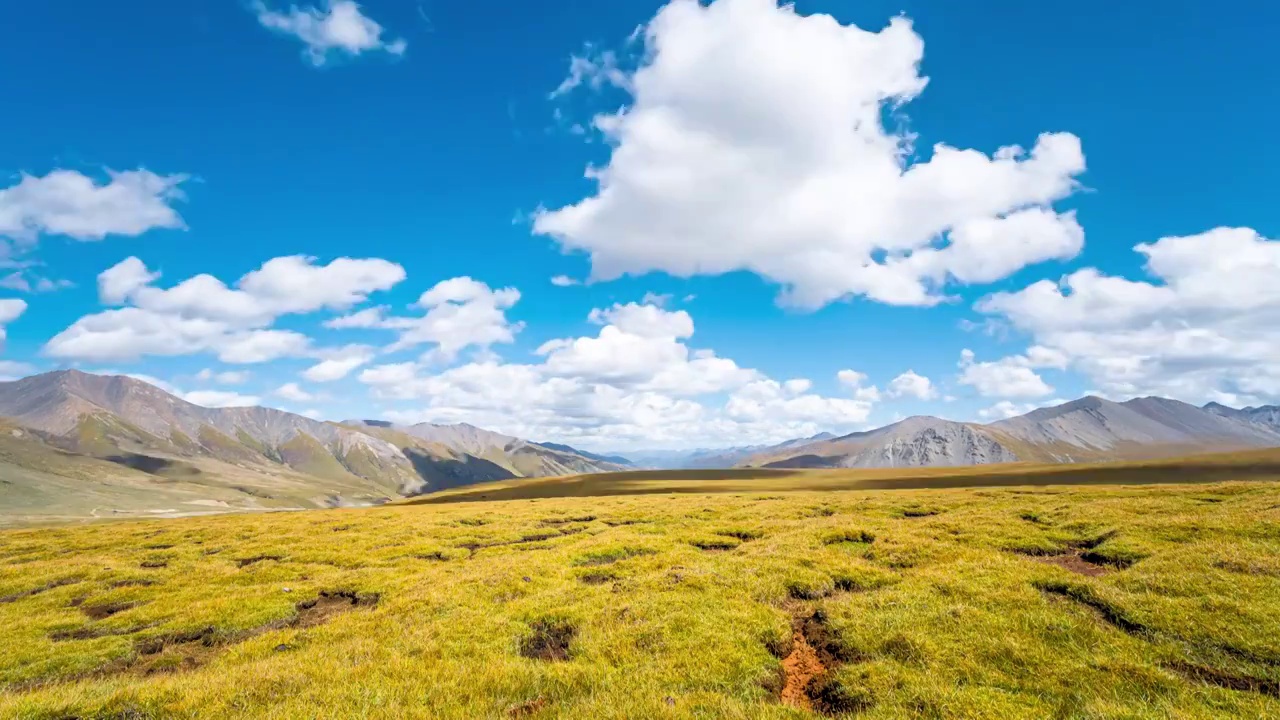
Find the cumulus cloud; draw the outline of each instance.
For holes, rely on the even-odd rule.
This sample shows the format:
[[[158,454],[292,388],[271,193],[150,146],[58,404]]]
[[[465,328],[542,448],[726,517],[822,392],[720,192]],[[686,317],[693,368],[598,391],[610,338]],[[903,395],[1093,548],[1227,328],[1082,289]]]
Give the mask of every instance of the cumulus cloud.
[[[17,184],[0,190],[0,235],[24,247],[32,245],[41,234],[60,235],[83,241],[101,240],[109,235],[137,236],[156,228],[182,229],[186,226],[172,204],[184,198],[180,187],[189,177],[183,174],[161,175],[141,169],[119,172],[108,170],[106,182],[100,182],[77,171],[55,170],[42,177],[22,174]]]
[[[1033,348],[1027,355],[1011,356],[992,362],[976,362],[974,353],[967,349],[962,351],[960,363],[961,372],[958,380],[960,384],[974,387],[982,397],[1005,398],[1020,398],[1043,397],[1055,392],[1032,368],[1041,367],[1046,363],[1057,363],[1062,359],[1047,348]]]
[[[374,349],[366,345],[349,345],[342,348],[327,350],[320,353],[322,361],[303,371],[303,377],[307,380],[320,383],[331,382],[344,378],[357,368],[371,361],[375,356]]]
[[[246,371],[223,371],[219,372],[206,368],[198,372],[196,376],[199,380],[207,382],[212,381],[222,384],[232,385],[246,383],[250,376],[250,373]]]
[[[28,305],[24,300],[13,298],[0,299],[0,343],[2,343],[6,337],[6,326],[20,317],[27,310]]]
[[[6,382],[16,380],[30,375],[36,372],[36,368],[32,365],[24,362],[5,360],[0,360],[0,381]]]
[[[316,399],[314,395],[304,390],[295,382],[291,382],[283,385],[276,389],[273,394],[284,399],[296,402],[307,402]]]
[[[304,56],[317,66],[324,65],[335,51],[353,57],[370,51],[383,51],[395,56],[403,55],[408,46],[405,40],[384,38],[382,26],[364,14],[358,4],[351,0],[330,0],[321,7],[311,6],[302,7],[292,6],[285,12],[272,10],[264,2],[257,2],[253,5],[260,23],[269,29],[296,37],[306,45]]]
[[[553,340],[539,348],[540,364],[517,364],[488,359],[433,372],[423,363],[408,362],[377,365],[364,369],[358,378],[384,400],[413,400],[422,404],[414,410],[392,410],[385,416],[396,421],[470,422],[525,437],[584,438],[595,444],[610,443],[619,447],[652,444],[687,445],[692,442],[775,442],[827,430],[857,427],[864,423],[876,399],[865,396],[829,398],[812,392],[812,382],[802,377],[779,382],[705,349],[692,348],[686,343],[694,334],[694,320],[684,311],[670,311],[652,304],[628,303],[594,310],[588,319],[602,326],[597,335]]]
[[[44,352],[51,357],[80,360],[123,360],[149,355],[170,356],[212,352],[223,362],[240,364],[255,363],[310,353],[311,340],[300,332],[270,328],[279,316],[327,310],[343,310],[366,300],[369,294],[391,288],[404,278],[403,267],[385,260],[340,258],[322,266],[310,257],[296,256],[271,259],[230,287],[211,275],[201,274],[164,289],[154,284],[161,277],[132,256],[99,275],[99,294],[104,304],[125,306],[82,317],[46,343]]]
[[[523,325],[509,321],[504,314],[520,300],[520,291],[511,287],[496,289],[469,277],[456,277],[438,283],[423,293],[413,307],[426,311],[420,316],[392,316],[386,314],[386,308],[372,308],[328,321],[325,326],[332,328],[375,328],[398,331],[398,338],[386,348],[387,353],[424,345],[434,345],[430,351],[432,359],[450,361],[461,351],[471,347],[486,349],[497,343],[511,343]]]
[[[181,396],[189,402],[201,406],[213,408],[240,407],[249,407],[261,405],[261,398],[257,396],[245,395],[229,391],[213,390],[198,390],[185,393]]]
[[[887,390],[888,396],[892,398],[910,397],[920,400],[932,400],[938,396],[938,392],[928,377],[917,374],[911,369],[894,378],[889,384]]]
[[[918,68],[925,47],[907,19],[897,17],[877,33],[842,24],[825,15],[805,16],[767,0],[672,0],[644,27],[644,52],[635,71],[614,83],[632,95],[624,109],[595,117],[595,125],[613,147],[607,165],[587,171],[597,190],[575,204],[536,213],[534,231],[554,238],[564,249],[589,253],[594,281],[659,271],[683,277],[747,270],[782,285],[782,302],[811,309],[851,295],[899,305],[930,305],[945,298],[945,283],[990,283],[1035,262],[1074,257],[1084,236],[1072,213],[1055,212],[1053,204],[1074,192],[1086,164],[1078,138],[1068,133],[1042,133],[1029,150],[1011,144],[991,154],[939,144],[916,160],[909,131],[887,129],[882,116],[916,98],[927,85]],[[617,72],[617,63],[576,60],[559,93]]]
[[[550,280],[551,284],[558,287],[569,287],[579,285],[580,281],[566,275],[555,275]]]
[[[1133,248],[1145,258],[1150,280],[1109,276],[1094,268],[1079,269],[1058,283],[1042,280],[1016,292],[997,293],[977,303],[977,310],[997,317],[1030,336],[1047,353],[1089,378],[1099,392],[1115,397],[1161,394],[1194,402],[1214,400],[1230,404],[1280,401],[1280,265],[1280,241],[1266,239],[1250,228],[1218,228],[1196,235],[1164,238]]]

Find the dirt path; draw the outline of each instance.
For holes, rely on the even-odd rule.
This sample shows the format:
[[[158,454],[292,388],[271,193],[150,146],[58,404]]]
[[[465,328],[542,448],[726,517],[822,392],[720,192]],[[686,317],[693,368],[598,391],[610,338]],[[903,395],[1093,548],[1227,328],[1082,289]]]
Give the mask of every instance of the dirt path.
[[[808,710],[814,709],[808,692],[809,686],[814,677],[821,675],[826,669],[817,652],[805,637],[803,619],[797,618],[793,623],[792,650],[782,661],[785,676],[785,680],[781,695],[782,703]]]

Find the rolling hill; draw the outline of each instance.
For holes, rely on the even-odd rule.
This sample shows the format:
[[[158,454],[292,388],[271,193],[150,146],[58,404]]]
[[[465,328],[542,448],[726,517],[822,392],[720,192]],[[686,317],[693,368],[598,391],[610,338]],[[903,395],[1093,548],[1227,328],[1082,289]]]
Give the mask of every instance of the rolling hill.
[[[8,516],[31,520],[142,514],[180,515],[241,509],[276,509],[377,504],[391,499],[488,480],[618,469],[614,466],[466,426],[435,426],[431,433],[417,425],[404,432],[381,423],[358,427],[318,421],[275,409],[251,407],[213,409],[195,405],[143,381],[123,376],[103,376],[68,369],[0,384],[0,448],[0,505]]]

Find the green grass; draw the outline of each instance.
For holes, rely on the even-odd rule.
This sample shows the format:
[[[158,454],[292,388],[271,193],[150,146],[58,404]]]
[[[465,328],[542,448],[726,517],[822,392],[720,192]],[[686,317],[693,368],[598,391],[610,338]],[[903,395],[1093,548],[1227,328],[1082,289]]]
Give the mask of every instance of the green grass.
[[[953,489],[730,492],[567,497],[123,522],[0,532],[0,718],[388,717],[393,718],[813,718],[825,712],[863,718],[1280,718],[1280,483],[1229,482],[1214,484]],[[798,687],[794,660],[807,650],[824,668]]]

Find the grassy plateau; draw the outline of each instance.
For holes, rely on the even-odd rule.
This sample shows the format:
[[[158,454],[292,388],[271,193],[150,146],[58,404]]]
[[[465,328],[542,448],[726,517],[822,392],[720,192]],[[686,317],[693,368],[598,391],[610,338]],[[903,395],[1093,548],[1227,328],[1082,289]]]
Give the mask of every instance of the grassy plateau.
[[[628,476],[490,484],[379,508],[113,522],[0,531],[0,718],[817,718],[1280,718],[1280,475],[1264,454],[1183,463],[1129,465],[1126,471],[1008,468],[995,472],[833,473]],[[988,486],[919,488],[933,482]]]

